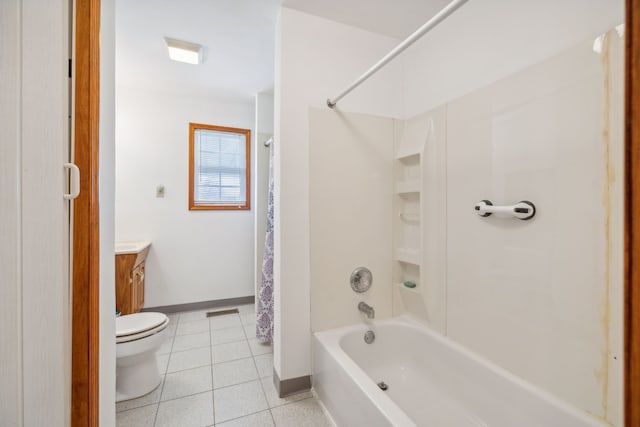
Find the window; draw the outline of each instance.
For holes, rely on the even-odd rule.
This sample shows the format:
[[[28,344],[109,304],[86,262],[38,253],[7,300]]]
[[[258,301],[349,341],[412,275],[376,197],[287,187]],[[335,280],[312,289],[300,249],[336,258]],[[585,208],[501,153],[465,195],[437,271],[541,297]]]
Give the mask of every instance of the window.
[[[210,125],[190,123],[189,128],[190,151],[189,170],[189,210],[250,210],[250,130],[224,127]]]

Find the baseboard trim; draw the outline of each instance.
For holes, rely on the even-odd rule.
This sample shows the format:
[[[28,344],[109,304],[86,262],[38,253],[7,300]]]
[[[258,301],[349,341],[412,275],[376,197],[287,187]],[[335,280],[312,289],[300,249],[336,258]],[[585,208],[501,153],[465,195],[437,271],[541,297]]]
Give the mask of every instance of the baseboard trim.
[[[141,310],[144,312],[151,312],[149,311],[159,312],[167,314],[185,311],[193,311],[225,307],[236,305],[243,305],[255,303],[255,296],[246,296],[244,297],[240,297],[216,300],[212,300],[199,302],[163,306],[151,307],[146,307]]]
[[[273,373],[273,377],[274,385],[277,391],[280,398],[282,398],[311,389],[311,375],[288,379],[281,381],[274,367]]]

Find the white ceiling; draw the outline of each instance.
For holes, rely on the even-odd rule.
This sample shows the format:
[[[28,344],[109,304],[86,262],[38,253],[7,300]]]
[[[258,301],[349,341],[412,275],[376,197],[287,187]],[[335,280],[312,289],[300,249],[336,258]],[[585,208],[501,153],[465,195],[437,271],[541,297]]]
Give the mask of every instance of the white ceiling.
[[[282,0],[116,0],[116,79],[118,85],[190,95],[214,96],[219,99],[250,100],[256,93],[273,89],[274,73],[274,46],[276,22]],[[171,61],[168,57],[164,36],[204,45],[204,62],[198,66]]]
[[[325,18],[401,40],[406,38],[451,1],[452,0],[284,0],[283,6]]]
[[[158,91],[250,101],[257,92],[272,90],[274,78],[274,50],[276,21],[281,5],[399,39],[405,38],[445,5],[450,0],[116,0],[116,77],[118,86],[135,87]],[[168,59],[163,36],[204,45],[204,63],[197,66],[175,62]]]

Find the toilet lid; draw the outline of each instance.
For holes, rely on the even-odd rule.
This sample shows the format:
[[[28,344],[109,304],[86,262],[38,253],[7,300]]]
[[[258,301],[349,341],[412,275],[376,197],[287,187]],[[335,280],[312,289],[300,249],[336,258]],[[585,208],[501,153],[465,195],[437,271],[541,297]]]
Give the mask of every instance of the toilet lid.
[[[154,328],[135,334],[120,336],[116,336],[116,344],[124,343],[133,341],[148,337],[155,334],[163,331],[170,322],[168,317],[164,323]]]
[[[165,314],[156,312],[144,312],[121,316],[116,318],[116,337],[121,337],[140,334],[162,326],[165,327],[169,320]]]

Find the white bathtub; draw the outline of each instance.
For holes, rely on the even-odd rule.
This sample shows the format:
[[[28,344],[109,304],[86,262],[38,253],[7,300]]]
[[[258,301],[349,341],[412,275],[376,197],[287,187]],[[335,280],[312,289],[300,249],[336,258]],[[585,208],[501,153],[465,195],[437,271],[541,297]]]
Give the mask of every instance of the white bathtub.
[[[408,318],[401,317],[375,322],[369,326],[362,324],[316,333],[314,339],[314,389],[338,427],[416,426],[435,427],[464,427],[468,426],[515,427],[599,427],[607,426],[603,422],[564,403],[500,368],[480,358],[456,343],[431,331]],[[364,333],[370,329],[376,333],[376,340],[371,344],[364,343]],[[383,392],[376,384],[383,380],[390,388]]]

